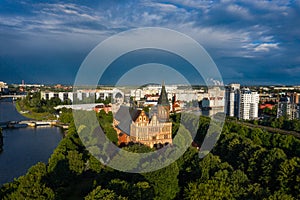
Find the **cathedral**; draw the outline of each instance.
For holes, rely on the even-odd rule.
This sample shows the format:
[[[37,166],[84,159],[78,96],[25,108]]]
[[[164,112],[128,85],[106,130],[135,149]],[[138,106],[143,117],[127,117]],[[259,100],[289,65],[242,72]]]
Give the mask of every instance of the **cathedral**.
[[[118,134],[119,145],[123,144],[127,144],[130,142],[136,143],[140,143],[146,145],[150,147],[159,147],[163,145],[170,144],[172,143],[172,123],[169,118],[170,112],[170,105],[168,99],[167,92],[163,83],[160,95],[158,101],[157,106],[152,107],[150,113],[146,113],[141,109],[135,109],[123,106],[121,106],[119,110],[116,114],[114,118],[114,126]]]

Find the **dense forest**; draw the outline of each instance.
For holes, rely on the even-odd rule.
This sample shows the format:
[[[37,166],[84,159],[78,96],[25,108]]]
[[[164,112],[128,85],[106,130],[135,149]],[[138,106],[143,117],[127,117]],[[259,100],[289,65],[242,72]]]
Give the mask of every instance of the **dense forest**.
[[[71,122],[68,132],[54,152],[47,163],[38,163],[30,168],[26,175],[22,176],[10,183],[3,185],[0,191],[1,199],[84,199],[88,200],[95,199],[185,199],[271,199],[300,199],[300,140],[293,136],[267,132],[258,128],[252,128],[230,121],[226,121],[220,138],[212,151],[200,160],[197,148],[191,146],[177,161],[162,169],[153,172],[138,174],[121,172],[108,167],[102,164],[88,152],[82,144],[73,121]],[[102,127],[111,141],[116,142],[116,134],[111,125],[113,118],[111,113],[107,114],[100,112],[97,116]],[[189,118],[190,123],[199,123],[195,141],[200,144],[204,137],[210,122],[209,118],[203,117],[197,118]],[[135,144],[122,147],[128,151],[139,152],[154,151],[146,146]],[[180,114],[172,115],[174,137],[178,131],[180,120]]]

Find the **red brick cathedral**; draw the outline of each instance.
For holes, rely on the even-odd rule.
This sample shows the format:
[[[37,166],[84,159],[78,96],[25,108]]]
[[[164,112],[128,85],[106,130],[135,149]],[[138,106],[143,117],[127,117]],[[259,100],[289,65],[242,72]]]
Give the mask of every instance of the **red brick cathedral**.
[[[173,143],[172,142],[172,123],[169,118],[170,112],[170,106],[167,94],[164,83],[162,86],[161,93],[159,97],[157,106],[151,108],[151,112],[147,113],[140,109],[134,109],[126,107],[121,107],[115,116],[114,121],[114,126],[118,134],[119,144],[126,144],[130,142],[141,143],[150,147],[159,146]]]

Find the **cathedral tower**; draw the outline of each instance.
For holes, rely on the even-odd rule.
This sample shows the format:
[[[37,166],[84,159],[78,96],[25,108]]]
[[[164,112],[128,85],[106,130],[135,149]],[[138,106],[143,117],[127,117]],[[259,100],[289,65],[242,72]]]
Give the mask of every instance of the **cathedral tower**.
[[[161,92],[158,100],[157,109],[158,113],[157,114],[158,120],[163,121],[169,121],[170,107],[169,101],[168,100],[168,96],[166,91],[164,82],[163,81]]]

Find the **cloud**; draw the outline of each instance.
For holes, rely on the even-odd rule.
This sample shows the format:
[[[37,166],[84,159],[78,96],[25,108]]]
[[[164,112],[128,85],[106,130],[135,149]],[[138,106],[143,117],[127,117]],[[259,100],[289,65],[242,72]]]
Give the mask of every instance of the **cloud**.
[[[290,66],[291,71],[299,62],[300,30],[300,6],[299,1],[288,1],[276,0],[272,1],[262,0],[246,0],[242,1],[232,0],[221,0],[217,1],[203,0],[169,0],[163,1],[155,0],[111,1],[105,0],[97,2],[87,1],[27,1],[20,2],[4,1],[0,10],[0,56],[14,52],[11,46],[19,47],[20,51],[25,49],[30,52],[30,48],[40,48],[51,49],[54,44],[72,53],[74,46],[90,49],[104,39],[118,32],[138,27],[159,26],[173,29],[184,33],[192,37],[205,47],[227,77],[232,73],[237,77],[247,79],[247,75],[260,76],[269,76],[269,74],[260,69],[273,68],[275,72],[286,66]],[[248,68],[252,70],[245,72],[244,68]],[[22,40],[26,41],[26,45],[21,42]],[[83,54],[89,53],[82,50]],[[260,71],[259,75],[255,74]]]
[[[272,49],[278,49],[279,47],[278,48],[279,43],[265,43],[257,45],[254,49],[254,51],[259,52],[268,52]]]
[[[289,75],[298,76],[300,72],[300,66],[297,66],[293,67],[288,67],[282,70],[288,73]]]
[[[227,11],[245,19],[251,19],[252,17],[252,15],[250,14],[248,9],[244,7],[242,7],[238,5],[234,5],[230,4],[232,5],[228,5],[226,9],[227,9]]]
[[[179,9],[176,5],[170,3],[166,3],[150,2],[144,2],[143,5],[147,7],[150,7],[158,9],[162,11],[169,12],[173,12]]]
[[[173,4],[178,5],[178,6],[190,9],[202,9],[200,10],[205,11],[212,7],[212,6],[214,2],[211,0],[187,0],[183,1],[179,0],[170,0],[169,2]]]
[[[149,14],[148,12],[144,12],[142,15],[143,19],[147,22],[158,21],[162,19],[163,18],[159,15],[153,14]]]
[[[78,17],[78,19],[85,20],[99,20],[99,17],[94,13],[93,9],[89,8],[90,7],[82,6],[78,5],[69,3],[67,4],[59,4],[57,3],[53,4],[45,3],[41,3],[43,4],[39,4],[35,7],[38,9],[41,8],[41,10],[36,10],[35,13],[41,13],[47,15],[54,15],[58,16],[62,14],[71,15]]]

